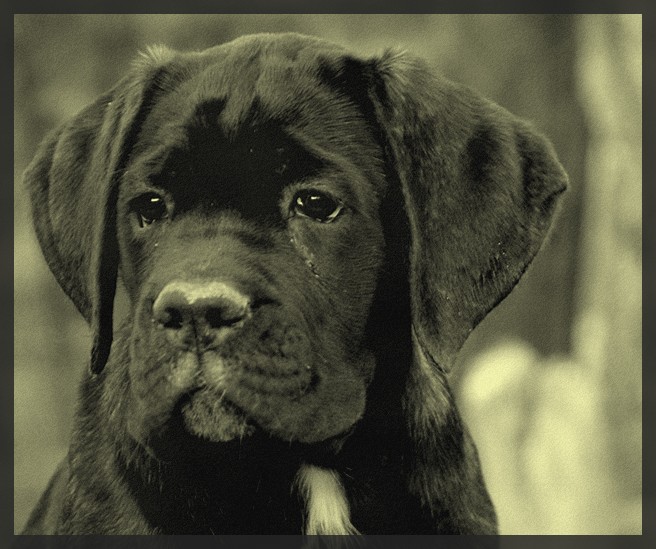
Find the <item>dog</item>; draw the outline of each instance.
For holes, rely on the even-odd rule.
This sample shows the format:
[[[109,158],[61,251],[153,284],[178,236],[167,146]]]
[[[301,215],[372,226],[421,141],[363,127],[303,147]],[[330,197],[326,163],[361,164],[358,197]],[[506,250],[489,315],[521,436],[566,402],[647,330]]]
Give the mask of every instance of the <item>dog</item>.
[[[457,411],[447,378],[455,356],[474,326],[511,291],[541,247],[568,179],[549,142],[524,122],[465,87],[441,78],[419,59],[394,50],[366,58],[318,38],[294,34],[249,35],[204,51],[181,53],[160,46],[146,51],[114,88],[46,138],[24,176],[31,197],[35,229],[46,260],[56,279],[92,328],[90,367],[83,380],[70,449],[23,530],[30,534],[495,534],[496,518],[472,440]],[[114,327],[113,304],[119,280],[129,301],[129,313]]]

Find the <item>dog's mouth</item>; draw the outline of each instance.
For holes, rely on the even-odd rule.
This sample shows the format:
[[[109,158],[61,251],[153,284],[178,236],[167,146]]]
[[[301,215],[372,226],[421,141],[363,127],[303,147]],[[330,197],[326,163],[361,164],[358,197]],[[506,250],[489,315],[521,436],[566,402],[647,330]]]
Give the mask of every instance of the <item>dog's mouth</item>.
[[[242,334],[239,340],[229,341],[220,349],[208,349],[204,353],[184,352],[173,355],[171,349],[165,345],[143,345],[139,340],[133,341],[132,383],[134,391],[128,425],[132,437],[158,457],[182,455],[182,459],[201,448],[202,452],[221,452],[221,446],[251,446],[261,439],[267,443],[277,441],[287,445],[312,446],[346,433],[361,418],[364,411],[366,381],[357,375],[359,363],[331,362],[313,352],[307,340],[285,325],[277,328],[271,324],[268,339],[257,338],[259,345],[250,345],[254,340]],[[245,335],[258,335],[253,327]]]
[[[199,389],[184,395],[180,400],[175,414],[179,413],[185,430],[192,435],[209,442],[227,442],[237,439],[241,440],[255,433],[257,428],[254,422],[250,420],[246,412],[227,399],[224,395],[217,395],[212,391]]]
[[[192,390],[180,398],[159,434],[148,438],[147,449],[152,456],[169,463],[197,467],[215,466],[222,463],[247,463],[249,459],[261,460],[266,456],[275,456],[279,459],[295,460],[320,464],[330,463],[339,453],[343,445],[354,429],[353,425],[344,431],[325,439],[310,443],[280,438],[261,425],[243,409],[232,402],[223,394],[217,396],[217,391],[205,387]]]

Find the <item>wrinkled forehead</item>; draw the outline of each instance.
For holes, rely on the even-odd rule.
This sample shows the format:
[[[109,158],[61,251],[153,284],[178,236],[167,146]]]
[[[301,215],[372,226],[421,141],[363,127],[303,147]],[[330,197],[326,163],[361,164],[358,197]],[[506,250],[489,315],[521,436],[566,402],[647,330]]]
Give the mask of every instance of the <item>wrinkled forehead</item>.
[[[292,42],[255,42],[240,44],[233,42],[179,61],[160,78],[162,94],[153,107],[144,124],[139,145],[151,150],[161,144],[183,146],[191,131],[200,126],[214,128],[228,140],[246,127],[275,127],[318,156],[330,159],[331,155],[340,155],[356,164],[371,164],[371,158],[380,157],[372,132],[371,121],[365,119],[361,108],[330,74],[336,74],[341,52],[319,49],[313,44],[304,48]]]

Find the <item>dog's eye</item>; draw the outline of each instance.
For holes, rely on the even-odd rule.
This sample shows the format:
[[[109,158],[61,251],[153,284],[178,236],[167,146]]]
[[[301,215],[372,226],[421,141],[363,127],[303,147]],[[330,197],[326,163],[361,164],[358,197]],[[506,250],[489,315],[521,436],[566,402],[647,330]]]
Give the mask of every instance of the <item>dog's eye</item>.
[[[299,215],[310,218],[323,223],[328,223],[334,221],[343,210],[343,205],[328,195],[316,190],[310,189],[300,191],[295,195],[292,204],[292,210]]]
[[[154,193],[149,193],[141,196],[132,201],[132,210],[136,213],[139,226],[142,227],[149,225],[156,221],[166,218],[168,215],[166,204],[162,197]]]

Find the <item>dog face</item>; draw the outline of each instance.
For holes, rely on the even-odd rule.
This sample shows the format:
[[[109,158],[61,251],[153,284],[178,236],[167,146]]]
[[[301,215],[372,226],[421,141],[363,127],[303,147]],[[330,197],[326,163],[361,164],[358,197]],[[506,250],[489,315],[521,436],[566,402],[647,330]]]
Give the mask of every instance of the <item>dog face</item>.
[[[259,428],[282,440],[308,443],[322,441],[346,432],[364,413],[366,387],[373,374],[374,360],[364,334],[384,250],[379,204],[384,187],[381,151],[360,111],[312,73],[283,55],[256,69],[243,60],[224,59],[193,71],[180,86],[162,83],[159,98],[146,118],[120,182],[117,221],[121,270],[133,307],[130,349],[130,431],[141,442],[156,437],[173,413],[182,415],[186,430],[214,442],[246,437]],[[296,86],[293,104],[286,101],[290,80]]]
[[[494,514],[482,482],[475,451],[459,421],[445,378],[455,355],[475,325],[511,291],[541,246],[567,179],[548,142],[519,119],[467,89],[438,77],[418,59],[391,53],[364,59],[319,39],[287,34],[250,36],[195,54],[152,49],[115,87],[46,140],[25,175],[31,195],[37,234],[51,271],[92,327],[91,370],[84,384],[77,451],[99,440],[134,459],[132,445],[169,460],[171,447],[192,454],[197,440],[220,449],[238,447],[247,451],[249,440],[262,438],[290,446],[318,447],[340,457],[360,498],[357,519],[366,524],[369,508],[391,509],[371,531],[403,529],[395,505],[400,505],[429,532],[494,533]],[[310,502],[328,478],[332,493],[346,499],[334,476],[303,468],[299,478]],[[120,329],[113,331],[113,302],[119,274],[130,300],[130,313]],[[387,493],[391,483],[398,497],[384,505],[373,492]],[[432,527],[436,515],[444,524]]]

